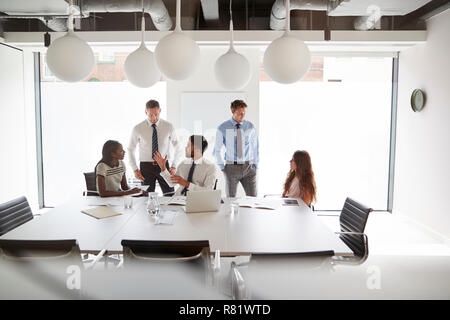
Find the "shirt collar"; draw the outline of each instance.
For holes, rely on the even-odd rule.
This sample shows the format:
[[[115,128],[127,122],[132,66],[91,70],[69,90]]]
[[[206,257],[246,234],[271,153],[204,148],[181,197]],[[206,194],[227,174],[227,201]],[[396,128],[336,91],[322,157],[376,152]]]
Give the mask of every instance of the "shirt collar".
[[[236,126],[236,124],[238,124],[237,120],[236,122],[232,117],[230,120],[233,125]],[[242,120],[244,121],[240,123],[238,123],[242,126],[244,122],[246,120]]]
[[[146,122],[147,122],[149,126],[151,126],[154,124],[147,118],[146,117]],[[158,127],[161,121],[161,119],[160,117],[156,123],[156,127]]]
[[[191,164],[193,162],[197,165],[203,162],[204,161],[203,157],[200,158],[194,161],[191,161]],[[191,160],[193,160],[192,157]]]

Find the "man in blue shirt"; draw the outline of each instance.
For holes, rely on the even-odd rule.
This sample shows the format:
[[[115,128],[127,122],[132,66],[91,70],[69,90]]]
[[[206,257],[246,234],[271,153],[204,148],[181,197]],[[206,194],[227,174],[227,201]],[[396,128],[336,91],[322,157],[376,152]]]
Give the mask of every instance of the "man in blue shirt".
[[[232,118],[222,123],[217,129],[214,153],[218,165],[224,174],[226,182],[226,191],[227,197],[236,197],[237,183],[241,183],[247,196],[257,196],[256,181],[256,175],[259,157],[259,149],[257,131],[252,123],[244,119],[247,106],[243,100],[236,100],[231,103]],[[225,160],[223,160],[221,152],[223,146],[225,146]]]

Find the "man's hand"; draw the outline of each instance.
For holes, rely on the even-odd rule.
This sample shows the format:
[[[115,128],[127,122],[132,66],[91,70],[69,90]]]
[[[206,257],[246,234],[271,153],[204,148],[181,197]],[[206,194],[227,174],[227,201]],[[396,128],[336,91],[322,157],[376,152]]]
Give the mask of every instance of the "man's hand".
[[[154,154],[154,160],[156,161],[160,168],[162,172],[166,170],[166,167],[167,155],[163,158],[159,151],[156,151]]]
[[[168,170],[171,175],[175,175],[176,171],[176,168],[174,167],[170,167]]]
[[[181,177],[182,176],[176,175],[172,175],[170,178],[172,183],[176,184],[180,184],[180,185],[185,187],[189,187],[190,183]]]
[[[134,172],[134,174],[136,178],[137,179],[141,181],[144,181],[145,180],[140,170],[138,169],[137,168]]]

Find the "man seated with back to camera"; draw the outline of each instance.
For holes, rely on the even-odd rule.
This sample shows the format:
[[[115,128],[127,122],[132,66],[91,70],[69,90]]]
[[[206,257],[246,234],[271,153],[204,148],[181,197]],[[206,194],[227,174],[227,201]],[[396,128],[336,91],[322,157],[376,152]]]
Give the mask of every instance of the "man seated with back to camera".
[[[178,166],[175,173],[171,174],[166,167],[167,156],[163,158],[159,152],[155,152],[155,160],[160,167],[162,176],[170,187],[173,187],[178,184],[179,186],[174,195],[186,195],[187,191],[212,190],[215,188],[216,178],[216,165],[203,157],[203,155],[208,145],[207,140],[201,135],[193,135],[189,137],[185,150],[186,159]]]

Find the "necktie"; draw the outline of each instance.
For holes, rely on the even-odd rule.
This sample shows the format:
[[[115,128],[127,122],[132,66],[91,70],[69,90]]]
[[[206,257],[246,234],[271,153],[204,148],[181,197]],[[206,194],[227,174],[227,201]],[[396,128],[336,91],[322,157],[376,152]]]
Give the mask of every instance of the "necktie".
[[[158,152],[158,139],[157,135],[156,124],[152,124],[153,129],[152,142],[152,157],[154,160],[154,154],[157,150]]]
[[[193,173],[195,168],[195,165],[197,165],[193,162],[188,174],[188,178],[187,180],[188,182],[192,182]],[[184,195],[185,196],[187,192],[187,187],[183,187],[185,188],[182,191],[182,195]]]
[[[238,123],[236,124],[237,130],[237,157],[238,159],[242,159],[242,131],[240,129],[240,124]]]

